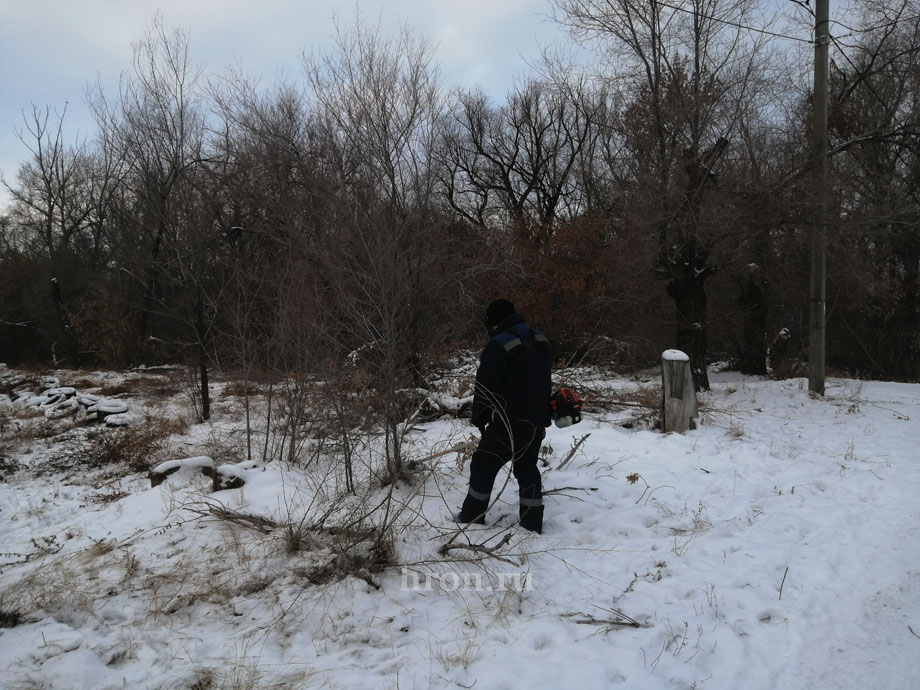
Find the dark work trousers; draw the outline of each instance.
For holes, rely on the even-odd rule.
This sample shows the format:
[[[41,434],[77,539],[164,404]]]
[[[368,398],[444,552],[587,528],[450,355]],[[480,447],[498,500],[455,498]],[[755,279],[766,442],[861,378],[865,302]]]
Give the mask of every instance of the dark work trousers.
[[[492,422],[486,429],[471,460],[469,489],[459,516],[461,522],[484,522],[484,515],[489,505],[494,482],[499,471],[507,462],[512,461],[512,471],[517,481],[519,490],[519,513],[521,526],[531,531],[542,532],[543,511],[541,477],[537,464],[542,441],[546,430],[528,425],[513,428],[511,435],[503,424]]]

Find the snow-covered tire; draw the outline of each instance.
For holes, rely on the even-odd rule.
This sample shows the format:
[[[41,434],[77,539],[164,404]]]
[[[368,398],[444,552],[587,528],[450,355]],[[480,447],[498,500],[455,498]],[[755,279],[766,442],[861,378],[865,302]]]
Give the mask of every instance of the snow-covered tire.
[[[93,415],[97,421],[101,421],[111,415],[122,414],[128,412],[128,405],[122,401],[114,400],[102,400],[87,408],[87,413]]]

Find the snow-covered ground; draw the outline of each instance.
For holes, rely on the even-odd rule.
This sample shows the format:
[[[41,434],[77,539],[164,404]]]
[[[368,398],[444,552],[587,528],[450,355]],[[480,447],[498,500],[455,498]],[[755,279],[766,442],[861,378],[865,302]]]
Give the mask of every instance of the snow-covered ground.
[[[321,458],[304,470],[277,461],[236,472],[247,480],[244,488],[211,492],[211,480],[186,467],[153,489],[145,473],[122,475],[108,466],[80,467],[81,424],[59,437],[46,427],[62,420],[23,415],[0,397],[6,458],[0,472],[0,623],[0,665],[0,687],[7,689],[409,688],[640,688],[905,690],[920,687],[920,385],[829,379],[826,399],[812,399],[803,380],[771,381],[724,372],[713,375],[713,390],[701,396],[700,426],[682,436],[620,425],[629,412],[588,411],[578,426],[548,430],[544,472],[546,519],[543,536],[514,527],[516,488],[510,479],[484,526],[458,533],[450,518],[466,492],[466,473],[449,453],[392,490],[396,564],[379,571],[359,567],[342,580],[322,574],[348,567],[334,543],[317,535],[290,539],[305,514],[310,525],[335,487]],[[241,459],[241,399],[220,397],[211,423],[174,428],[164,459],[210,455],[217,464]],[[410,434],[410,457],[421,457],[470,438],[465,421],[444,417]],[[145,398],[128,394],[133,427],[105,431],[121,435],[149,421],[148,406],[168,417],[178,404]],[[338,510],[379,504],[390,488],[366,491],[362,499],[345,500]],[[609,379],[609,390],[635,390],[636,380]]]

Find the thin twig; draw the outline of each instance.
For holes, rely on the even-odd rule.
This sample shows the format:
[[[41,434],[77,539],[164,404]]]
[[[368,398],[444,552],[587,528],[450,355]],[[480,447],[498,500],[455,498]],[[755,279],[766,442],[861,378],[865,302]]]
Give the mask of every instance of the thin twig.
[[[564,491],[583,491],[587,492],[592,491],[596,491],[599,489],[596,487],[578,487],[564,486],[566,487],[561,487],[545,490],[542,493],[544,496],[563,492]]]
[[[867,404],[878,409],[890,412],[896,416],[899,420],[904,421],[909,421],[910,417],[906,414],[893,409],[881,406],[872,402],[860,401],[861,404]]]
[[[783,599],[782,598],[783,589],[787,574],[788,574],[789,569],[788,565],[785,570],[779,590],[779,600]]]
[[[591,618],[589,619],[580,619],[573,621],[577,624],[600,625],[637,628],[641,627],[636,621],[596,619]]]

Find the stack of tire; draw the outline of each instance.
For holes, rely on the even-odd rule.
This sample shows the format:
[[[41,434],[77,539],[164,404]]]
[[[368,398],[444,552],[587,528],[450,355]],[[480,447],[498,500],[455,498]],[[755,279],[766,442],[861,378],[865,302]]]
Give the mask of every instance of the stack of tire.
[[[126,426],[132,422],[128,404],[120,400],[106,399],[98,396],[78,393],[74,387],[61,386],[58,378],[49,376],[43,377],[41,381],[42,393],[36,395],[26,381],[16,382],[15,376],[7,376],[7,382],[13,382],[13,407],[36,416],[42,415],[49,419],[57,419],[73,415],[83,415],[88,422],[103,422],[108,426]]]

